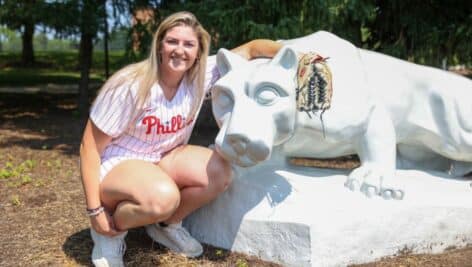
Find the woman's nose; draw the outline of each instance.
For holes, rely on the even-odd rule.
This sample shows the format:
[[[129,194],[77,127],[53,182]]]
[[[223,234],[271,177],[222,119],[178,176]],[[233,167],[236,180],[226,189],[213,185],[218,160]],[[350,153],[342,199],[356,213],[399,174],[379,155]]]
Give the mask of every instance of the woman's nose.
[[[183,46],[182,45],[178,45],[178,47],[177,45],[174,51],[174,53],[181,54],[185,53],[184,52]]]

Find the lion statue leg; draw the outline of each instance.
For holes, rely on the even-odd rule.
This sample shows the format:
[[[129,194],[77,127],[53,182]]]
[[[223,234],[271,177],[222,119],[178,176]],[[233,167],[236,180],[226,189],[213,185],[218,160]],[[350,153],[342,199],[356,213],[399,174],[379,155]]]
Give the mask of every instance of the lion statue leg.
[[[374,106],[369,117],[364,134],[359,136],[355,146],[361,162],[361,166],[353,170],[349,175],[344,186],[354,191],[359,190],[369,197],[378,195],[386,199],[402,199],[404,195],[403,191],[399,189],[394,185],[394,181],[396,165],[396,140],[394,127],[389,115],[384,108],[378,106]]]

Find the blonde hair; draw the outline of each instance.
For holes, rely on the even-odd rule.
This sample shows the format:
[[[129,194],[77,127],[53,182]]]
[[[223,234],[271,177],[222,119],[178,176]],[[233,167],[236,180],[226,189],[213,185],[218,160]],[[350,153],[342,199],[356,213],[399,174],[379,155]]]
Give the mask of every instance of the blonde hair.
[[[198,39],[199,47],[196,60],[193,65],[187,72],[183,82],[185,82],[197,90],[189,92],[193,95],[193,103],[188,115],[188,119],[194,118],[199,109],[204,97],[204,86],[206,63],[209,51],[210,41],[210,36],[192,13],[184,11],[172,14],[163,20],[154,34],[150,53],[147,59],[137,63],[129,65],[115,73],[103,86],[100,91],[112,90],[118,86],[125,84],[131,80],[132,82],[139,81],[139,85],[136,102],[136,111],[130,119],[133,120],[138,114],[150,96],[150,91],[152,87],[162,77],[159,77],[160,52],[163,39],[166,35],[167,31],[177,26],[187,26],[193,29]]]

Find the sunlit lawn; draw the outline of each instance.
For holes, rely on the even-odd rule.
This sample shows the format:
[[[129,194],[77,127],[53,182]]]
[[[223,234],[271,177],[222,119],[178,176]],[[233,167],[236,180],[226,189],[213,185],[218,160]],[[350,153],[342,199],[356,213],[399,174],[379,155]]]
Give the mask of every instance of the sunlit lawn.
[[[78,63],[78,51],[61,51],[57,52],[43,51],[35,52],[35,57],[37,64],[33,67],[24,68],[20,66],[21,54],[18,52],[4,52],[0,53],[0,86],[22,86],[53,83],[56,84],[73,84],[78,82],[80,78],[80,73]],[[104,54],[102,51],[94,52],[91,73],[91,82],[101,82],[105,79]],[[111,73],[128,63],[123,51],[112,51],[109,55],[109,65]]]

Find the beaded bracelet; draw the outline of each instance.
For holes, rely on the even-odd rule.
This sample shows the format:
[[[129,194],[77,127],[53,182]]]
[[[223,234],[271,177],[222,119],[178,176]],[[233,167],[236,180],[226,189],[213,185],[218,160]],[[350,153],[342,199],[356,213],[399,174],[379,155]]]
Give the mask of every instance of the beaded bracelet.
[[[86,208],[87,216],[92,217],[94,217],[98,215],[104,211],[104,208],[105,207],[101,206],[93,209],[88,209],[87,207],[87,210]]]

